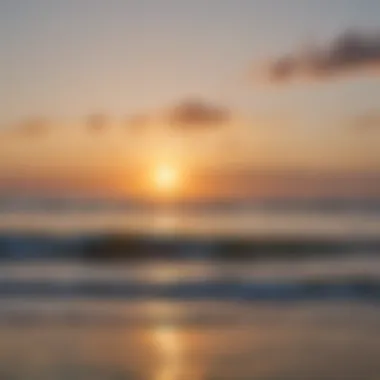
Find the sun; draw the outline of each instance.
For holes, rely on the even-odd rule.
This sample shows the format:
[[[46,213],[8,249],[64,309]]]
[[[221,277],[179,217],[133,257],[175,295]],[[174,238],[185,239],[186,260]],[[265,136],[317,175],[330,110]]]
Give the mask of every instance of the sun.
[[[155,168],[153,174],[153,178],[154,184],[156,189],[162,192],[172,192],[178,187],[179,183],[179,170],[174,167],[170,165],[166,164],[161,164]]]

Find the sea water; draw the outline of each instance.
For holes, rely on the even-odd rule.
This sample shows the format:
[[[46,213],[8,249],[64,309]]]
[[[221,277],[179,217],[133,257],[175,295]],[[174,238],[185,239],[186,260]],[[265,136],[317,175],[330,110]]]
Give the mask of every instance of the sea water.
[[[0,379],[76,379],[80,380],[123,379],[179,380],[236,379],[378,379],[380,372],[380,256],[376,242],[380,232],[380,213],[377,203],[352,202],[339,206],[335,204],[265,207],[235,205],[231,207],[162,208],[136,209],[115,204],[67,207],[41,207],[27,203],[10,206],[9,201],[3,207],[0,218],[3,240],[11,235],[13,244],[6,247],[12,253],[2,260],[0,269]],[[219,260],[210,256],[164,260],[159,258],[139,261],[96,262],[70,254],[69,250],[78,246],[67,244],[59,256],[55,255],[56,243],[45,244],[48,236],[56,236],[76,242],[105,232],[110,233],[142,233],[146,235],[185,236],[205,236],[216,241],[225,236],[252,238],[259,237],[269,241],[285,237],[303,241],[307,238],[341,241],[346,244],[347,252],[343,251],[308,255],[275,255],[252,260]],[[42,235],[31,244],[24,235],[31,232]],[[353,240],[361,243],[352,249]]]

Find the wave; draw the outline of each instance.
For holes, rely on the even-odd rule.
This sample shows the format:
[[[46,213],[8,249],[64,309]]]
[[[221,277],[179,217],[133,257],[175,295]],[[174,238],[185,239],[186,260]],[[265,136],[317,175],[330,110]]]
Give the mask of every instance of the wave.
[[[310,278],[298,281],[278,282],[274,281],[268,282],[258,282],[233,280],[215,281],[200,281],[176,283],[150,283],[144,284],[125,281],[15,281],[0,281],[0,298],[41,298],[52,297],[56,299],[71,299],[144,300],[161,299],[185,301],[198,300],[217,300],[224,301],[228,300],[243,301],[289,301],[352,300],[380,301],[380,279],[367,277],[353,277],[344,279],[316,279]]]
[[[236,237],[216,236],[201,237],[197,236],[152,236],[133,234],[58,235],[48,234],[34,234],[11,233],[0,235],[0,258],[4,260],[22,260],[39,259],[50,260],[66,258],[81,258],[85,260],[109,261],[116,260],[156,260],[181,259],[185,260],[198,259],[225,260],[288,258],[288,259],[313,256],[336,255],[346,255],[352,253],[372,253],[376,254],[380,252],[380,238],[321,238],[269,236],[240,238]]]

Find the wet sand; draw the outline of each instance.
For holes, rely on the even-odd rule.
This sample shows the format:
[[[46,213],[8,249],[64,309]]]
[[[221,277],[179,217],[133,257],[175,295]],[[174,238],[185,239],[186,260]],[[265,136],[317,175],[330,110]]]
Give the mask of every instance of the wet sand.
[[[41,323],[25,320],[3,322],[0,326],[0,378],[6,380],[67,380],[136,380],[191,380],[306,379],[343,379],[378,380],[380,375],[380,306],[361,303],[289,303],[281,305],[272,303],[257,304],[229,303],[209,304],[200,302],[176,304],[169,302],[158,302],[141,304],[136,307],[119,303],[98,304],[98,309],[116,313],[134,313],[138,316],[148,312],[157,317],[141,323],[115,324],[103,318],[102,323],[94,322],[94,307],[82,302],[82,311],[88,309],[87,317],[76,321],[69,321],[62,319],[51,319]],[[170,318],[176,313],[183,315],[191,313],[200,315],[198,322]],[[202,318],[208,315],[214,319],[202,324]],[[66,307],[61,304],[61,312]]]

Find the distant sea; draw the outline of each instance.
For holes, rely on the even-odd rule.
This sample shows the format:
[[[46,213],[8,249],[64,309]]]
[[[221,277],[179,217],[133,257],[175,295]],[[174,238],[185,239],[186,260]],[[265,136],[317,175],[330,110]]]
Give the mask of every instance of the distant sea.
[[[305,199],[249,200],[201,201],[170,203],[158,203],[136,202],[118,199],[91,199],[19,197],[0,197],[0,231],[28,231],[65,233],[94,232],[124,233],[131,232],[153,235],[158,234],[208,236],[268,236],[269,238],[279,236],[292,236],[339,237],[343,238],[350,237],[372,238],[378,236],[380,231],[380,199]]]

